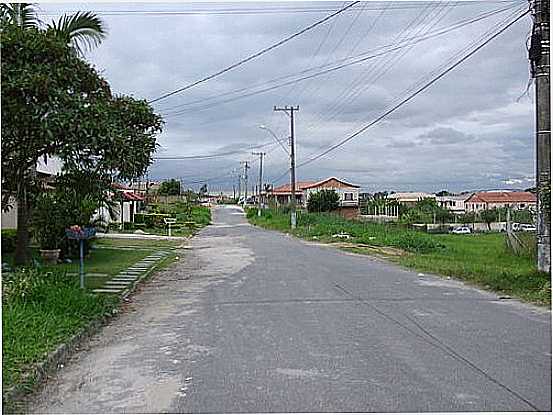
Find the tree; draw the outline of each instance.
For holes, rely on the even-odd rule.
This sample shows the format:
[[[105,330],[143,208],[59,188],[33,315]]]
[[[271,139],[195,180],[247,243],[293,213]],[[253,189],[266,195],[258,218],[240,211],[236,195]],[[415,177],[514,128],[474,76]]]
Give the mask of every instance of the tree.
[[[436,192],[436,196],[440,196],[438,197],[444,196],[448,196],[452,194],[450,193],[446,190],[443,190],[441,191],[437,193]]]
[[[487,224],[488,228],[488,230],[491,230],[491,223],[496,221],[498,216],[497,213],[496,209],[485,209],[487,210],[482,210],[480,213],[480,218]]]
[[[128,179],[142,175],[152,160],[151,156],[156,147],[156,134],[162,130],[162,120],[146,102],[123,96],[116,97],[112,96],[108,83],[86,62],[77,55],[72,48],[52,32],[31,28],[25,28],[12,24],[2,24],[1,38],[2,50],[1,72],[2,90],[2,182],[3,194],[2,205],[4,209],[10,197],[16,197],[18,208],[18,231],[16,255],[16,262],[20,264],[28,262],[29,219],[34,197],[39,191],[39,182],[33,173],[38,160],[52,155],[58,156],[63,162],[65,171],[84,171],[94,173],[109,174],[112,179]]]
[[[307,205],[308,212],[329,212],[335,210],[339,208],[339,195],[333,190],[326,189],[310,194]]]
[[[208,189],[207,184],[205,184],[201,186],[198,193],[200,197],[202,197],[208,194]]]
[[[72,15],[63,15],[57,20],[46,25],[46,30],[50,32],[64,42],[72,47],[80,54],[83,55],[85,50],[89,50],[100,44],[107,34],[107,29],[101,19],[91,12],[78,12]],[[36,28],[40,28],[42,23],[38,18],[35,10],[33,4],[27,3],[11,3],[0,5],[0,15],[2,22],[18,26],[24,29]]]
[[[180,195],[181,193],[181,186],[180,181],[179,181],[175,179],[170,179],[172,180],[162,182],[160,185],[158,192],[159,195],[170,196],[176,195]]]

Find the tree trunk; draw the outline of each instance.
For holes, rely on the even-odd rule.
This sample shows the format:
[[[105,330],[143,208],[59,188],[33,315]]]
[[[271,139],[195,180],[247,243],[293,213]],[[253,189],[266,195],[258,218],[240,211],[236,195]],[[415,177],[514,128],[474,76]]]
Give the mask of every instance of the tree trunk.
[[[22,193],[17,196],[17,228],[16,239],[15,262],[16,265],[24,265],[28,264],[30,260],[29,243],[29,233],[30,207],[24,190]]]

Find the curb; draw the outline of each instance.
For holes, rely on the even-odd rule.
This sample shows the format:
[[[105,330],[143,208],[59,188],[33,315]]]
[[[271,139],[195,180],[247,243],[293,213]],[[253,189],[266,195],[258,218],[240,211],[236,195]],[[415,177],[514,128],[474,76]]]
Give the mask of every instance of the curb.
[[[116,311],[92,321],[86,326],[64,343],[60,344],[54,351],[50,352],[44,360],[34,365],[34,367],[24,374],[21,380],[15,385],[3,391],[2,396],[2,402],[4,406],[8,403],[15,403],[40,387],[45,379],[50,375],[56,372],[62,364],[66,362],[75,352],[78,347],[100,331],[118,312]],[[124,302],[134,291],[139,283],[159,268],[159,264],[170,256],[168,255],[158,261],[135,281],[132,284],[129,288],[119,294],[120,302]]]
[[[49,375],[57,370],[60,365],[67,361],[67,360],[83,342],[99,332],[100,330],[116,313],[110,315],[104,316],[93,321],[79,332],[73,336],[65,343],[60,344],[56,349],[48,354],[45,360],[37,364],[28,372],[23,376],[20,382],[3,392],[2,400],[4,405],[8,402],[14,402],[19,400],[37,388]],[[33,384],[28,383],[34,379]]]

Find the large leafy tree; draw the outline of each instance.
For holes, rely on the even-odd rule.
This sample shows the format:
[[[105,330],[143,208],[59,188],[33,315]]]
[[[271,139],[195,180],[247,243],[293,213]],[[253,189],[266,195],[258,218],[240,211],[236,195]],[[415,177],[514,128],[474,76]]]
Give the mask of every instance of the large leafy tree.
[[[115,97],[111,93],[108,83],[61,38],[51,31],[11,24],[2,24],[1,41],[2,53],[1,70],[2,92],[2,162],[3,208],[9,197],[16,197],[18,207],[18,245],[16,251],[16,261],[24,264],[28,259],[28,237],[29,217],[38,183],[33,172],[38,160],[49,155],[57,155],[64,163],[64,169],[71,171],[90,171],[95,173],[108,174],[113,178],[128,179],[140,176],[151,162],[151,157],[156,145],[156,135],[162,129],[162,120],[146,102],[123,96]]]

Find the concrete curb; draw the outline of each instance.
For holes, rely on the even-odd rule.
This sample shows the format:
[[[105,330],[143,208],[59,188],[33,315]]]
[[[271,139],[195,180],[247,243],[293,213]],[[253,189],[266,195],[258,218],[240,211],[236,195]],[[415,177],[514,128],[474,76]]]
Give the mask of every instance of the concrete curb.
[[[78,347],[100,331],[117,313],[111,313],[110,315],[104,316],[92,321],[84,328],[74,335],[66,342],[59,345],[54,351],[50,352],[44,360],[36,364],[32,369],[25,373],[19,383],[3,391],[2,396],[2,401],[5,406],[8,402],[13,403],[19,401],[32,392],[36,391],[49,376],[57,371],[61,365],[67,361],[75,352]],[[155,271],[157,271],[161,262],[167,259],[170,255],[167,255],[159,260],[150,268],[136,280],[132,284],[129,288],[119,294],[120,302],[127,300],[130,295],[134,292],[138,284]]]

